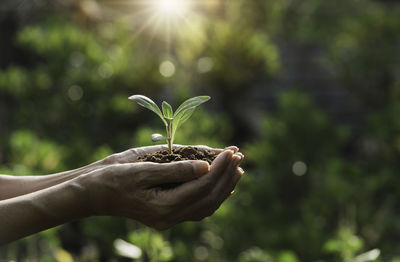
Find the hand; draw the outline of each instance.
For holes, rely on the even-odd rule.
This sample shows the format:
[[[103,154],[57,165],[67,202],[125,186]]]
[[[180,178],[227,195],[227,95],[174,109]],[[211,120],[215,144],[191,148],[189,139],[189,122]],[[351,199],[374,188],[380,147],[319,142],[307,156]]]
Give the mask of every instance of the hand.
[[[141,154],[159,150],[161,146],[154,146],[129,150],[116,155],[115,159],[119,164],[111,164],[102,169],[96,170],[80,178],[88,194],[88,209],[97,215],[111,215],[122,216],[137,220],[148,226],[158,229],[165,229],[183,221],[194,220],[198,221],[214,213],[226,198],[228,198],[244,172],[239,167],[243,157],[242,153],[237,152],[236,146],[223,150],[215,150],[219,154],[210,166],[206,161],[182,161],[163,164],[147,162],[128,163],[135,160]],[[165,189],[159,185],[179,183],[176,187]]]

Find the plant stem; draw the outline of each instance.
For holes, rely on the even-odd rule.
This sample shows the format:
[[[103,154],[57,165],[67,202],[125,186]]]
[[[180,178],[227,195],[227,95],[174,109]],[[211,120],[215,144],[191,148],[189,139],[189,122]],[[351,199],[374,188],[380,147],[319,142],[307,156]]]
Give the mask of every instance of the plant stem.
[[[167,119],[167,124],[166,128],[167,134],[167,143],[170,155],[171,153],[172,155],[172,143],[173,143],[171,135],[172,133],[172,120]]]

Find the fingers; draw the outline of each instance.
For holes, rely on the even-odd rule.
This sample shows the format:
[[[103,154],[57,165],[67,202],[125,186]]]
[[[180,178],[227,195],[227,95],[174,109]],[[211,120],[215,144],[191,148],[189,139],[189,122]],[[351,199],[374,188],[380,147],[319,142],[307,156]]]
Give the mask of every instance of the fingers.
[[[234,154],[229,164],[227,169],[225,170],[224,171],[219,180],[217,185],[215,186],[214,191],[213,193],[217,195],[222,193],[223,197],[232,191],[240,178],[237,173],[237,169],[241,163],[242,159],[238,154]]]
[[[206,149],[213,151],[214,151],[214,153],[218,154],[222,153],[222,152],[227,150],[231,150],[235,153],[237,153],[239,150],[239,148],[235,146],[231,146],[227,147],[224,149],[216,148],[212,148],[205,146],[195,146],[201,149],[203,148]]]
[[[232,174],[233,171],[231,167],[230,169],[233,152],[234,151],[228,150],[220,154],[213,162],[209,173],[204,175],[197,179],[185,183],[176,187],[165,190],[154,190],[153,194],[157,195],[156,199],[163,199],[164,205],[170,208],[174,212],[168,212],[168,216],[164,217],[164,224],[168,227],[180,222],[191,220],[198,220],[198,218],[203,218],[212,214],[225,199],[223,199],[216,201],[211,197],[207,197],[211,192],[215,191],[215,187],[219,182],[219,178],[223,175]]]
[[[242,169],[239,166],[243,158],[237,154],[233,154],[232,160],[229,164],[227,168],[221,176],[218,182],[210,193],[209,193],[207,201],[203,201],[199,205],[203,205],[205,210],[209,209],[211,214],[229,197],[244,173]],[[216,203],[213,205],[209,205],[209,203]]]
[[[228,175],[224,176],[211,194],[211,195],[218,196],[220,196],[216,198],[223,201],[222,202],[231,195],[231,194],[244,173],[243,169],[239,167],[241,160],[240,160],[238,165],[235,161],[232,161],[228,172],[233,172]]]
[[[232,159],[234,153],[235,152],[229,149],[225,151],[224,151],[220,154],[217,157],[212,163],[211,166],[211,170],[210,175],[212,180],[216,181],[217,180],[219,175],[225,170]]]
[[[182,199],[189,201],[195,201],[201,199],[205,195],[212,190],[212,188],[216,183],[221,172],[228,167],[231,158],[233,154],[233,152],[229,150],[218,155],[216,159],[213,162],[210,168],[210,172],[196,180],[191,181],[183,184],[179,186],[174,189],[174,193]]]
[[[181,148],[179,147],[184,147],[188,146],[195,147],[201,150],[207,150],[214,151],[214,153],[218,154],[224,152],[222,151],[231,150],[235,152],[233,153],[237,153],[239,150],[239,148],[235,146],[231,146],[224,148],[226,149],[217,148],[213,148],[208,146],[202,145],[186,145],[174,144],[174,147]]]
[[[175,183],[181,183],[189,181],[196,179],[205,174],[209,172],[210,166],[206,161],[194,160],[189,160],[187,161],[181,161],[161,164],[159,163],[145,162],[136,164],[137,168],[136,172],[138,172],[142,178],[144,183],[148,187],[152,187],[164,184]]]
[[[236,146],[230,146],[228,147],[227,147],[223,150],[231,150],[235,153],[237,153],[239,150],[240,149]]]
[[[213,214],[219,207],[232,193],[236,185],[242,176],[244,172],[239,166],[243,158],[241,153],[233,154],[228,164],[222,172],[222,173],[218,174],[218,179],[210,191],[206,192],[203,198],[196,202],[190,205],[180,216],[186,219],[193,220],[197,221],[202,219]],[[212,167],[210,173],[210,174],[214,171],[220,172]],[[203,176],[201,179],[205,178],[207,176]]]
[[[194,220],[192,217],[195,213],[196,217],[201,210],[199,212],[199,207],[203,209],[204,203],[198,204],[201,200],[205,199],[208,194],[213,190],[215,185],[216,185],[221,172],[228,168],[233,152],[228,149],[217,157],[212,164],[211,171],[197,179],[184,183],[181,185],[165,190],[158,190],[154,192],[159,198],[163,199],[168,206],[173,207],[175,211],[169,215],[166,222],[170,220],[170,224],[174,224],[186,220]],[[227,171],[231,173],[231,170]],[[209,202],[208,205],[212,205]]]

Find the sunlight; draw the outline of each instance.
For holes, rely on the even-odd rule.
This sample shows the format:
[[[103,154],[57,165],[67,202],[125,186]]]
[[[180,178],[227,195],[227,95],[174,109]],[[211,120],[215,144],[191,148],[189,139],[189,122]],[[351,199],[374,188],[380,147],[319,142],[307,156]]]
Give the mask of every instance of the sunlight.
[[[188,30],[188,28],[193,28],[194,23],[198,21],[201,13],[198,12],[201,8],[203,2],[199,0],[118,0],[116,1],[112,1],[113,7],[109,9],[112,10],[118,8],[118,11],[115,11],[116,14],[124,14],[122,20],[125,21],[132,26],[132,35],[131,42],[143,35],[149,40],[148,45],[149,45],[154,41],[161,41],[165,46],[165,50],[167,54],[171,54],[174,47],[174,42],[181,36],[183,31],[193,31],[196,29]],[[106,77],[114,72],[105,72],[104,76]],[[165,74],[161,73],[163,76],[168,77],[169,73]],[[126,1],[131,1],[126,5],[122,5]],[[103,71],[98,73],[104,73]]]
[[[182,0],[154,0],[154,6],[158,12],[160,14],[164,16],[169,16],[176,15],[180,16],[184,14],[188,9],[188,5],[186,1]]]

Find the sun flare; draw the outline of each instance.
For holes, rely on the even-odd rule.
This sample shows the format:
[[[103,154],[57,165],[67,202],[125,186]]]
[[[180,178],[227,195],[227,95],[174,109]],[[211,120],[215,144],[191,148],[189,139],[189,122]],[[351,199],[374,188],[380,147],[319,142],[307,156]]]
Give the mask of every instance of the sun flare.
[[[187,10],[188,12],[188,5],[187,1],[183,0],[154,0],[153,4],[156,11],[160,14],[166,16],[179,16],[183,15]]]
[[[132,41],[140,36],[145,36],[149,41],[150,45],[154,40],[163,42],[168,53],[172,50],[175,40],[182,36],[183,32],[188,31],[188,28],[194,28],[194,24],[199,21],[202,4],[204,0],[117,0],[109,7],[110,15],[117,15],[122,18],[121,20],[127,22],[132,29]],[[206,0],[209,1],[218,1],[216,0]],[[129,3],[130,3],[125,5],[122,3]]]

